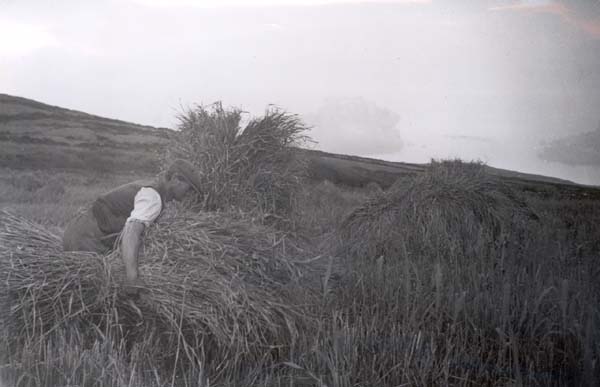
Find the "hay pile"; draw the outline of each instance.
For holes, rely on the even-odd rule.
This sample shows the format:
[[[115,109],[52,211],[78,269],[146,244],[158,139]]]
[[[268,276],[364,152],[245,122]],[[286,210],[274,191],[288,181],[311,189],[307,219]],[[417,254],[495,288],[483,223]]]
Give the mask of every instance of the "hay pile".
[[[220,102],[209,106],[197,106],[180,114],[178,128],[168,149],[165,159],[183,158],[193,163],[201,172],[205,191],[204,208],[208,210],[236,208],[241,208],[247,211],[256,210],[283,218],[288,218],[295,206],[295,193],[299,190],[302,178],[306,175],[307,164],[301,153],[295,152],[294,148],[310,140],[305,133],[308,129],[301,121],[299,117],[274,108],[269,108],[262,117],[252,119],[246,126],[242,126],[242,111],[238,109],[224,109]]]
[[[299,258],[303,253],[281,233],[256,224],[242,214],[192,213],[170,208],[148,232],[140,258],[140,274],[146,285],[140,297],[132,300],[123,290],[124,269],[118,251],[105,257],[90,253],[62,252],[60,237],[48,233],[43,227],[5,212],[1,213],[0,230],[0,299],[4,316],[2,328],[10,331],[15,351],[26,343],[38,342],[43,343],[55,332],[72,332],[92,340],[114,340],[117,346],[122,341],[129,346],[150,341],[156,353],[146,353],[156,361],[172,362],[174,357],[194,363],[217,362],[221,371],[231,364],[268,360],[275,347],[281,354],[295,340],[298,331],[307,321],[306,314],[298,304],[306,301],[306,294],[296,291],[300,280],[306,286],[305,267],[289,257]]]
[[[485,165],[478,163],[466,163],[456,160],[439,162],[433,161],[425,172],[410,182],[400,181],[385,192],[377,193],[345,219],[340,228],[340,249],[342,254],[360,259],[367,259],[409,257],[413,259],[428,257],[439,259],[453,259],[493,254],[504,243],[525,227],[528,222],[536,217],[523,201],[507,186],[485,172]]]

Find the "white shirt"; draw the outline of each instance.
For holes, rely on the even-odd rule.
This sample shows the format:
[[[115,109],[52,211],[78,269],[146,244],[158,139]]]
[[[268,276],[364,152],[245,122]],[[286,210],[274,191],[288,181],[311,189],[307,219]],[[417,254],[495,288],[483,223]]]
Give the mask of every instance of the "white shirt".
[[[143,223],[147,228],[158,217],[162,209],[162,203],[160,195],[155,189],[148,187],[143,187],[137,193],[134,200],[134,208],[126,222],[134,221]]]

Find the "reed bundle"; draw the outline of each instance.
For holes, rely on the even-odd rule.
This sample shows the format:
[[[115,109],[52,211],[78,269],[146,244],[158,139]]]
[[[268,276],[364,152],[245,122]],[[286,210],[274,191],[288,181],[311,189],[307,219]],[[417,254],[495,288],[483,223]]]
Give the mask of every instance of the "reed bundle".
[[[221,368],[229,364],[242,364],[246,361],[264,361],[287,349],[298,336],[298,332],[308,320],[302,308],[308,298],[298,291],[301,282],[304,289],[309,280],[305,266],[297,261],[303,252],[282,233],[255,223],[244,214],[198,213],[170,208],[147,233],[140,259],[141,277],[145,283],[136,299],[124,292],[123,269],[119,250],[104,257],[93,253],[62,252],[60,237],[49,233],[41,226],[3,211],[0,223],[0,299],[3,311],[3,328],[9,330],[14,350],[33,342],[44,343],[55,332],[76,332],[79,336],[125,343],[130,346],[153,339],[157,353],[149,354],[165,361],[184,356],[190,362],[218,362]]]
[[[210,210],[234,207],[242,208],[248,211],[257,209],[264,213],[277,216],[283,220],[287,220],[295,205],[295,196],[306,173],[306,160],[294,149],[309,140],[306,134],[307,129],[298,116],[270,107],[263,116],[252,119],[243,127],[242,122],[242,111],[235,109],[224,109],[220,102],[209,106],[197,106],[186,111],[179,115],[179,130],[174,137],[165,159],[184,158],[194,163],[201,173],[205,189],[204,208]]]
[[[387,191],[376,193],[361,206],[348,215],[340,228],[340,247],[344,254],[364,259],[411,257],[455,258],[493,252],[517,232],[524,229],[524,225],[537,217],[510,187],[486,173],[484,165],[477,163],[466,163],[459,161],[434,161],[424,173],[411,181],[399,181]]]

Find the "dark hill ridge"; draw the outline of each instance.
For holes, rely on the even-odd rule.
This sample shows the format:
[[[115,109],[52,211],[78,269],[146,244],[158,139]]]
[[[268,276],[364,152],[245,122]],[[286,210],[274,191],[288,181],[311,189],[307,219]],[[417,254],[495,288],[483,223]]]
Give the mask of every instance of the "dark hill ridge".
[[[119,120],[106,118],[46,104],[20,97],[15,97],[0,93],[0,124],[4,135],[29,135],[34,134],[40,137],[46,136],[58,142],[62,137],[70,142],[88,139],[91,132],[98,132],[94,134],[105,136],[109,135],[124,136],[124,140],[132,142],[133,136],[137,135],[141,136],[139,140],[148,143],[161,143],[168,139],[169,130],[165,128],[157,128],[150,126],[135,124]],[[67,130],[72,128],[72,134]],[[121,140],[117,136],[114,140]]]
[[[20,97],[0,94],[0,166],[22,169],[45,169],[49,168],[72,169],[85,169],[126,172],[136,171],[151,172],[158,168],[156,156],[168,142],[171,130],[135,124],[119,120],[106,118],[46,104]]]
[[[301,150],[306,153],[310,163],[310,174],[316,180],[328,180],[336,184],[358,187],[366,186],[370,182],[375,182],[385,189],[392,185],[398,179],[406,179],[423,172],[427,166],[426,164],[418,164],[398,162],[394,162],[355,156],[335,154],[311,150]],[[581,185],[562,179],[507,170],[487,166],[489,173],[496,176],[504,182],[515,187],[520,190],[528,192],[544,198],[569,199],[589,199],[600,200],[600,188]]]
[[[159,155],[175,132],[168,129],[135,124],[115,119],[110,119],[46,104],[24,98],[0,94],[0,166],[18,169],[65,169],[86,171],[155,173],[158,169]],[[302,149],[309,161],[311,178],[318,181],[325,180],[348,186],[362,187],[373,181],[384,188],[390,187],[398,178],[409,178],[423,171],[427,165],[388,161]],[[600,190],[592,187],[586,187],[564,180],[544,176],[534,175],[488,167],[491,173],[520,188],[544,195],[566,197],[589,197],[600,198]]]
[[[122,128],[127,127],[134,131],[141,131],[164,132],[169,130],[165,128],[157,128],[152,126],[136,124],[120,120],[102,117],[74,110],[46,104],[29,99],[0,93],[0,121],[4,122],[21,119],[27,119],[28,114],[33,115],[32,119],[47,117],[59,117],[71,119],[89,123],[93,122],[97,124],[109,127]]]
[[[545,160],[571,165],[600,166],[600,126],[594,131],[569,136],[555,140],[543,147],[539,153],[539,157]]]

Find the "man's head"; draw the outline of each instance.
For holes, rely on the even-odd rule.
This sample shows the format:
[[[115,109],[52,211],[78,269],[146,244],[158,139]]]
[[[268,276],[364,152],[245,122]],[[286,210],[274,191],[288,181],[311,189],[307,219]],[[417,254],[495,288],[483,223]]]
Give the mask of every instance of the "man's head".
[[[171,164],[164,174],[164,181],[166,193],[165,201],[176,200],[181,200],[190,192],[195,191],[201,194],[201,183],[200,176],[196,168],[190,163],[184,160],[178,159]]]

